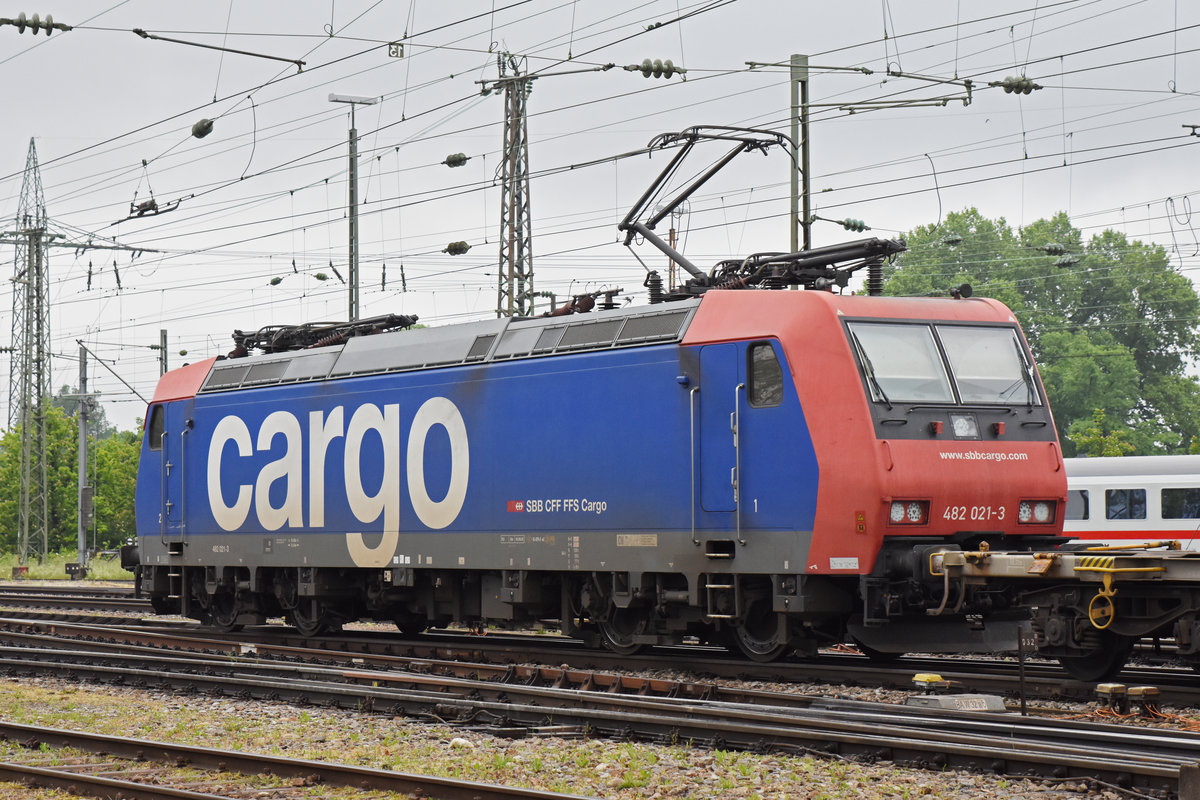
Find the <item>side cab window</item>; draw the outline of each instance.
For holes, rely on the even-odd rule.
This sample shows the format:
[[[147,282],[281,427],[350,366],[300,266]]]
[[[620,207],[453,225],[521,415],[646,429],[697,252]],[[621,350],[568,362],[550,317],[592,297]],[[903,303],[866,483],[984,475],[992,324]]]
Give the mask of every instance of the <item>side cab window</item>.
[[[751,408],[775,407],[780,405],[783,398],[783,372],[771,342],[755,342],[748,348],[748,368],[747,395]]]
[[[162,436],[165,430],[164,409],[163,405],[156,405],[151,409],[149,421],[147,425],[147,434],[149,449],[152,451],[158,451],[162,449]]]

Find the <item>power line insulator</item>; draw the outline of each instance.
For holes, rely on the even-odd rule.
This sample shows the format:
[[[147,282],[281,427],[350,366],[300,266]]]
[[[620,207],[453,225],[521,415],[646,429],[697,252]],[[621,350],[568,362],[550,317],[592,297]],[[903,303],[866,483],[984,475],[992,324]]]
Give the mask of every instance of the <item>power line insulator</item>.
[[[1076,256],[1072,255],[1063,255],[1054,261],[1054,265],[1058,267],[1069,267],[1079,262],[1080,259]]]
[[[323,272],[316,272],[313,276],[316,280],[321,281],[327,281],[329,276]]]
[[[639,65],[632,65],[624,67],[628,71],[641,71],[645,78],[670,78],[677,74],[686,74],[686,69],[677,66],[669,59],[664,60],[647,58]]]
[[[462,153],[456,153],[447,156],[445,160],[442,163],[451,168],[460,167],[466,164],[470,157]]]
[[[461,255],[467,253],[471,246],[465,241],[450,242],[447,247],[442,252],[451,255]]]
[[[1061,256],[1061,255],[1065,254],[1066,250],[1065,246],[1059,243],[1050,242],[1038,248],[1049,255]]]
[[[859,232],[863,232],[869,229],[869,227],[862,219],[847,218],[841,221],[843,228],[849,231]]]
[[[276,277],[271,278],[270,282],[269,282],[271,286],[277,286],[282,282],[283,278],[278,276],[274,276]]]
[[[192,125],[191,134],[194,138],[201,139],[207,136],[213,130],[214,124],[213,120],[206,118],[202,118]]]
[[[1033,91],[1042,89],[1043,87],[1033,82],[1033,80],[1025,76],[1010,76],[999,82],[989,82],[988,86],[999,86],[1008,94],[1014,93],[1028,95]]]
[[[27,26],[35,36],[43,29],[48,37],[54,29],[67,31],[72,29],[71,26],[54,22],[52,15],[47,14],[43,21],[37,13],[28,18],[22,11],[15,19],[0,18],[0,25],[12,25],[17,27],[19,33],[24,33]]]

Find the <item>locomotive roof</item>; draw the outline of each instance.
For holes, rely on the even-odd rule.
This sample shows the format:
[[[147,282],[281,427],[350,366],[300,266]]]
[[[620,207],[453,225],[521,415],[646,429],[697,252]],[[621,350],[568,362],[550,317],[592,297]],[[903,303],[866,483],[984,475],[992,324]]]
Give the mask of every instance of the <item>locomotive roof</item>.
[[[431,328],[412,329],[351,338],[346,344],[216,361],[199,390],[202,394],[236,389],[538,357],[564,353],[623,348],[680,341],[700,299],[654,305],[608,310],[570,316],[526,318],[507,318]]]

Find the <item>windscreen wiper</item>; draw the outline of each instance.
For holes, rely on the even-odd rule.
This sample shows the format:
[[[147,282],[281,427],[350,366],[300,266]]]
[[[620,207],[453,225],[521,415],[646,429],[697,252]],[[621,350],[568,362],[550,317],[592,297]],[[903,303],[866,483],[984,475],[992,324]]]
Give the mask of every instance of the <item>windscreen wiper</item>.
[[[1014,334],[1013,341],[1018,357],[1018,363],[1021,374],[1027,388],[1027,408],[1029,412],[1032,412],[1036,396],[1036,392],[1032,375],[1032,365],[1026,361],[1018,340]]]
[[[886,404],[889,411],[893,410],[893,406],[878,380],[872,363],[853,328],[849,328],[849,333],[857,351],[863,366],[865,374],[870,385],[882,401]]]

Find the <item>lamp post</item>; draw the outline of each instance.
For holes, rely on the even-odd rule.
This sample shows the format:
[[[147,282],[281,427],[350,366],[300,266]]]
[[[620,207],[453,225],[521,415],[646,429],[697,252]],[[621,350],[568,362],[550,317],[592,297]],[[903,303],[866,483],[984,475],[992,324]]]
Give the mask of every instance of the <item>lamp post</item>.
[[[349,133],[349,176],[348,203],[349,237],[348,251],[349,261],[348,271],[349,313],[349,321],[353,322],[359,319],[359,259],[358,236],[358,177],[357,132],[355,125],[355,105],[374,105],[380,98],[334,94],[330,92],[328,101],[349,104],[351,111],[351,121]]]

